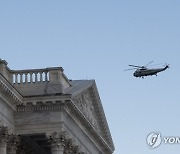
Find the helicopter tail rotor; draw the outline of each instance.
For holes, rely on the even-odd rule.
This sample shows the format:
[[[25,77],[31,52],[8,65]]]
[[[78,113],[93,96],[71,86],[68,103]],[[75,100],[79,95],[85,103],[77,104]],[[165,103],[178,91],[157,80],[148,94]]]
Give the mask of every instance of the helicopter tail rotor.
[[[169,65],[171,64],[165,64],[165,67],[166,69],[171,67]]]

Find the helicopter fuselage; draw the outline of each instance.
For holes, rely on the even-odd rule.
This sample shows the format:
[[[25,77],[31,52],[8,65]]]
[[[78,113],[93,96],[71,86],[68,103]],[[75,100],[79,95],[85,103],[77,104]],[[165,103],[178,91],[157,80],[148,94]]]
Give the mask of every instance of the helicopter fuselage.
[[[168,68],[170,67],[167,65],[163,68],[151,69],[144,68],[140,69],[138,69],[136,70],[133,75],[136,77],[142,77],[143,79],[144,76],[157,75],[157,73],[164,71]]]

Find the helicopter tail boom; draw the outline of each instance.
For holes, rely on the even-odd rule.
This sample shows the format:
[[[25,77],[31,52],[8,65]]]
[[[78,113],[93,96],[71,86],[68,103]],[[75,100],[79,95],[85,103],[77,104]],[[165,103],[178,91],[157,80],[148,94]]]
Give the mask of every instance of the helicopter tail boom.
[[[168,66],[170,65],[166,65],[164,69],[165,70],[170,67]]]

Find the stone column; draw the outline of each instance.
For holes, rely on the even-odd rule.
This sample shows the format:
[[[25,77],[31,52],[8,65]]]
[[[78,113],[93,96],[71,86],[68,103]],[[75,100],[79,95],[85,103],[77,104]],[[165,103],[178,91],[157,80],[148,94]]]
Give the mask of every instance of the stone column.
[[[8,148],[7,153],[8,154],[16,154],[17,147],[14,145],[11,146],[13,147]]]
[[[1,124],[0,129],[0,154],[7,154],[7,150],[5,149],[7,149],[8,135],[8,128],[6,126],[2,126]]]
[[[65,133],[63,132],[64,133],[60,132],[55,132],[53,133],[47,137],[49,142],[50,142],[51,146],[51,150],[52,154],[64,154],[65,140]]]
[[[6,154],[7,143],[6,139],[2,139],[1,137],[0,146],[0,154]]]
[[[16,154],[17,147],[19,144],[20,143],[19,138],[17,135],[13,134],[9,136],[8,143],[8,144],[7,148],[8,146],[7,150],[7,154]]]

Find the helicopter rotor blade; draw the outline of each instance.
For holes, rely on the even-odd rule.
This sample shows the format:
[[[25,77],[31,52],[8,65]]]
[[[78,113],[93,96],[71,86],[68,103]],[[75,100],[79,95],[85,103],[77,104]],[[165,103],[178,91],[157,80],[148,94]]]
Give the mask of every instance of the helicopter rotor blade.
[[[131,65],[127,65],[133,67],[142,68],[142,66]]]
[[[152,63],[154,62],[152,61],[147,64],[144,66],[147,66]]]
[[[138,68],[134,68],[130,69],[126,69],[123,71],[127,71],[136,69]]]
[[[163,63],[159,63],[151,65],[150,64],[151,68],[153,66],[163,65]]]

